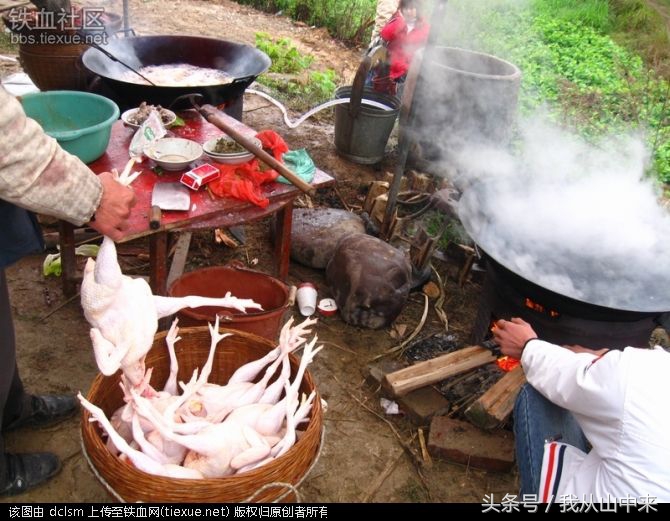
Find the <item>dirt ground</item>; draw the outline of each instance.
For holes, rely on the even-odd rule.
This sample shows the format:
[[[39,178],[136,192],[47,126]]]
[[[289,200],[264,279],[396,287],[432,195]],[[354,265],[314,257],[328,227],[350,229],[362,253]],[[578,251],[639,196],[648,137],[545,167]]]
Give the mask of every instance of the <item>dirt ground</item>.
[[[336,316],[321,319],[315,329],[325,346],[310,368],[322,397],[329,403],[325,420],[325,442],[319,459],[300,489],[303,500],[313,502],[480,502],[485,494],[515,493],[517,485],[516,473],[490,473],[437,460],[430,466],[417,467],[402,447],[391,425],[416,453],[420,453],[415,426],[405,420],[385,416],[379,404],[380,393],[364,384],[370,358],[397,344],[387,329],[375,331],[351,327]],[[64,304],[59,279],[41,276],[42,256],[27,257],[7,271],[15,317],[20,369],[27,388],[37,392],[86,392],[97,371],[88,335],[88,327],[77,300]],[[344,78],[343,84],[350,80],[362,53],[330,39],[325,31],[295,24],[284,17],[264,14],[226,0],[207,1],[187,0],[163,2],[156,0],[130,0],[131,26],[140,34],[202,34],[253,44],[254,32],[261,31],[291,38],[303,52],[314,55],[318,64],[335,69]],[[341,198],[352,208],[360,208],[366,184],[394,168],[392,149],[380,170],[350,163],[337,156],[333,144],[334,130],[332,112],[317,120],[309,120],[293,131],[286,128],[278,110],[256,96],[245,96],[244,123],[259,130],[269,128],[280,132],[291,148],[306,147],[319,167],[337,178],[339,195],[333,189],[323,190],[314,203],[342,207]],[[78,417],[56,427],[39,431],[23,431],[6,435],[9,451],[52,450],[64,460],[63,472],[49,483],[10,502],[104,502],[113,500],[91,471],[81,451]],[[270,272],[272,262],[267,222],[246,227],[247,244],[233,251],[214,244],[210,234],[200,233],[193,242],[187,270],[237,259],[246,263],[255,258],[260,259],[256,268]],[[436,261],[435,268],[446,280],[447,297],[444,307],[450,321],[450,329],[465,343],[471,324],[481,285],[470,280],[461,288],[449,274],[452,266]],[[411,332],[419,322],[423,308],[423,297],[414,292],[396,324],[405,324]],[[323,273],[292,263],[288,280],[293,284],[309,280],[324,288]],[[123,256],[126,273],[147,274],[146,262],[134,255]],[[431,306],[421,337],[444,329]],[[120,251],[141,251],[145,244],[140,241],[120,247]],[[375,483],[393,462],[394,467],[381,483]],[[111,10],[121,2],[98,2]]]

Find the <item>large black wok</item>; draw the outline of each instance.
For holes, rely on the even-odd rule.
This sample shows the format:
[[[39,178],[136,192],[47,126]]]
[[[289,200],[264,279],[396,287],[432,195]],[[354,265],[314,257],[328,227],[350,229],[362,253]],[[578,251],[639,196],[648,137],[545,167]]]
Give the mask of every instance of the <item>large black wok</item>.
[[[133,77],[129,69],[109,58],[95,48],[90,48],[83,53],[82,62],[86,69],[98,77],[102,83],[104,92],[120,105],[124,107],[135,107],[143,101],[168,107],[176,97],[195,92],[203,95],[207,103],[215,105],[224,104],[241,96],[246,88],[254,81],[257,76],[269,68],[271,60],[265,53],[251,46],[218,39],[193,36],[171,35],[160,36],[146,36],[118,39],[110,39],[104,49],[136,70],[145,66],[184,63],[201,67],[218,69],[235,78],[231,83],[192,87],[179,86],[175,87],[145,85],[128,79]],[[190,108],[185,105],[176,108]]]
[[[625,248],[626,240],[621,238],[622,247],[614,253],[604,253],[602,245],[618,241],[621,231],[612,227],[586,247],[572,244],[557,232],[561,216],[557,215],[556,226],[544,229],[539,234],[532,222],[535,217],[532,212],[521,217],[511,208],[502,207],[496,197],[496,190],[487,188],[488,183],[473,183],[464,191],[459,203],[459,216],[468,234],[494,260],[518,276],[540,287],[576,301],[610,309],[645,314],[658,314],[667,317],[670,310],[670,261],[662,254],[667,236],[658,237],[657,244],[649,246],[649,251],[637,252]],[[584,227],[592,227],[599,223],[585,222]],[[505,214],[513,215],[516,221],[505,219]]]

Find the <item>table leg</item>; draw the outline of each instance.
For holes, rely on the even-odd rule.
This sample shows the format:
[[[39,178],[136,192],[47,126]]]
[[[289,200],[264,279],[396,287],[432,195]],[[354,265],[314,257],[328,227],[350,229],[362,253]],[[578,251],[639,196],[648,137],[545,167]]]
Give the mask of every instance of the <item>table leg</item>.
[[[76,291],[76,261],[75,250],[74,227],[72,224],[65,221],[59,221],[59,240],[61,260],[63,293],[67,297],[71,297],[75,295]]]
[[[167,288],[167,247],[168,231],[160,231],[149,236],[150,252],[150,284],[153,294],[158,295],[165,296]]]
[[[276,213],[275,222],[275,256],[277,259],[277,269],[279,278],[286,281],[288,276],[290,260],[291,238],[292,218],[293,202],[291,201]]]

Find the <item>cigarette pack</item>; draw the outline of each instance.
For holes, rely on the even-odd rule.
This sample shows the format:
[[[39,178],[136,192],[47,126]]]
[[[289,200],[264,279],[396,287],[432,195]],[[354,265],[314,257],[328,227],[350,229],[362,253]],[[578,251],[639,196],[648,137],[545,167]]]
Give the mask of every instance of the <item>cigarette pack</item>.
[[[211,164],[203,164],[183,174],[180,180],[181,183],[194,190],[198,190],[202,186],[219,178],[220,176],[220,170]]]

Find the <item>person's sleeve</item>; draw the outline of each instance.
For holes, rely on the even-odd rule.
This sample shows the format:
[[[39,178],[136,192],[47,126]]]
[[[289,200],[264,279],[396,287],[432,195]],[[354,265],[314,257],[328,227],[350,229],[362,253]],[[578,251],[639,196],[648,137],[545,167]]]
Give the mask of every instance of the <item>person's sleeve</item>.
[[[385,25],[381,31],[380,35],[385,41],[390,42],[397,38],[401,34],[406,31],[406,24],[404,18],[401,16],[395,16]]]
[[[382,29],[397,10],[398,3],[397,0],[378,0],[377,5],[374,28],[371,37],[371,45],[375,40],[378,35],[379,36]]]
[[[600,357],[587,353],[575,353],[557,345],[535,339],[528,342],[523,351],[521,360],[528,382],[549,400],[558,405],[574,412],[604,419],[620,417],[625,392],[626,364],[622,363],[623,351],[613,350]]]
[[[26,117],[20,103],[0,86],[0,198],[37,213],[47,214],[80,225],[89,221],[99,204],[102,196],[102,184],[95,174],[82,162],[76,157],[64,151],[53,138],[49,137],[34,120]]]

